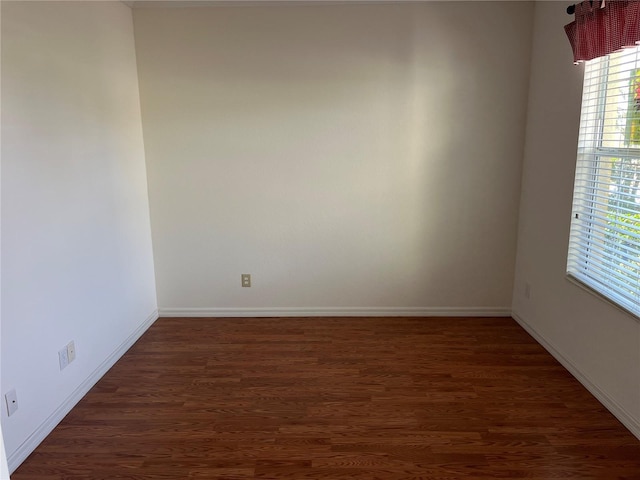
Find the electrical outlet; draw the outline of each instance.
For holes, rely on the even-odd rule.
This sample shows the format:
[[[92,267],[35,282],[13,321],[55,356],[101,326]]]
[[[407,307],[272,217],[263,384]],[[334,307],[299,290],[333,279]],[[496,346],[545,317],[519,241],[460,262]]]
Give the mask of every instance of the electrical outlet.
[[[530,299],[531,295],[531,286],[529,283],[525,283],[524,288],[524,296],[526,299]]]
[[[251,275],[249,274],[241,274],[241,283],[242,287],[251,287]]]
[[[60,370],[62,370],[68,366],[69,362],[68,351],[67,347],[62,348],[59,352],[58,351],[59,359]]]
[[[76,351],[74,341],[71,341],[67,346],[67,351],[68,363],[70,363],[74,361],[76,357]]]
[[[17,411],[18,407],[17,393],[14,388],[5,394],[5,398],[8,416],[10,416]]]

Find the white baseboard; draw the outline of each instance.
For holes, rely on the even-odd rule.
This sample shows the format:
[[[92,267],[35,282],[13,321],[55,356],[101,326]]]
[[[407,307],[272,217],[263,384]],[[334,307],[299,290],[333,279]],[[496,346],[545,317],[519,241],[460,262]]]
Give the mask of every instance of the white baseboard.
[[[159,317],[158,311],[154,310],[145,320],[121,345],[94,370],[45,421],[13,452],[7,458],[9,470],[12,474],[17,468],[53,430],[71,410],[102,377],[126,352]]]
[[[512,311],[512,317],[539,343],[553,356],[599,401],[635,436],[640,440],[640,421],[623,408],[620,404],[600,388],[584,374],[579,369],[573,362],[566,357],[549,341],[544,336],[540,334],[520,316]]]
[[[508,317],[512,314],[510,307],[283,307],[279,308],[159,308],[159,315],[165,317],[352,317],[371,316],[382,317],[386,316],[419,317]]]

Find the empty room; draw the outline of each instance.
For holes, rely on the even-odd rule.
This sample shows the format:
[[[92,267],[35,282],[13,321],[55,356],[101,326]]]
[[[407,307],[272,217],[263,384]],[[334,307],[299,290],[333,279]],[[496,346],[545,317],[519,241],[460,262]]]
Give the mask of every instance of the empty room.
[[[640,2],[450,1],[1,1],[1,43],[1,315],[0,320],[1,478],[22,479],[437,479],[478,478],[579,479],[640,478]]]

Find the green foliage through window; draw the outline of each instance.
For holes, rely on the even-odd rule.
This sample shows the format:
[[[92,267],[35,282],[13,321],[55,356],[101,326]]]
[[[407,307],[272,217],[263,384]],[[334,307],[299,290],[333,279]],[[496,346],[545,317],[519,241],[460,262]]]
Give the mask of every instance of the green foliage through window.
[[[629,89],[629,99],[627,115],[627,120],[625,140],[628,145],[640,145],[640,69],[635,69],[631,75]]]

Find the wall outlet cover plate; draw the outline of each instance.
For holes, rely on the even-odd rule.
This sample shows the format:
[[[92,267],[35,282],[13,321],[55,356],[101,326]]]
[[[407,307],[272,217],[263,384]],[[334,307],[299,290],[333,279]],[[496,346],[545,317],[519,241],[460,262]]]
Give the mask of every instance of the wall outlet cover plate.
[[[17,394],[14,388],[5,394],[5,399],[7,408],[7,412],[9,416],[10,416],[17,411],[18,407]]]

